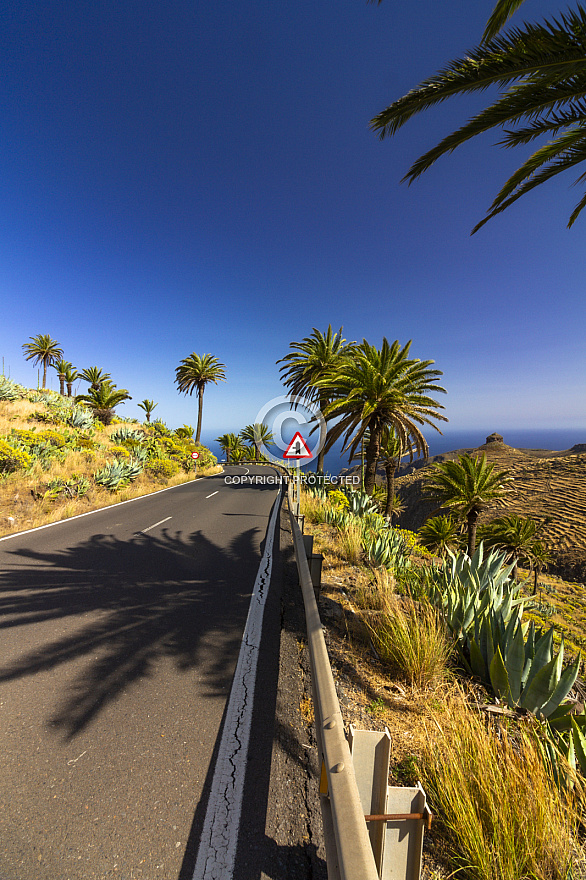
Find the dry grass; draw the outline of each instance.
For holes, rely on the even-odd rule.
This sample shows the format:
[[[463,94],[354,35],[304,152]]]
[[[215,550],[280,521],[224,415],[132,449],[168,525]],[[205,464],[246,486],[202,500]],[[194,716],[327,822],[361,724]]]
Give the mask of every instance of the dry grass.
[[[325,506],[326,502],[323,501],[315,495],[309,492],[301,492],[301,502],[300,509],[306,520],[309,523],[317,524],[325,522]]]
[[[112,492],[97,486],[92,479],[94,473],[112,459],[110,435],[120,427],[116,424],[96,431],[91,435],[96,447],[81,451],[68,449],[64,452],[62,461],[59,457],[52,458],[44,468],[38,460],[27,473],[17,472],[0,478],[0,536],[41,526],[147,494],[169,486],[177,485],[193,479],[193,473],[181,472],[167,481],[161,481],[144,472],[128,487],[117,492]],[[33,413],[44,408],[42,403],[31,403],[25,400],[0,402],[0,436],[9,435],[12,429],[30,429],[36,424],[29,420]],[[56,479],[68,479],[74,474],[90,479],[91,487],[86,496],[81,498],[60,498],[55,501],[43,497],[49,482]],[[37,423],[37,430],[48,428],[69,434],[72,430],[59,425]],[[198,477],[221,471],[220,466],[206,470],[198,469]],[[137,422],[129,427],[142,428],[141,424]]]
[[[572,859],[576,831],[575,812],[563,799],[547,773],[534,740],[528,729],[518,728],[512,733],[503,725],[497,731],[489,728],[481,715],[469,709],[462,698],[432,713],[428,743],[421,765],[424,785],[434,811],[438,813],[449,837],[454,864],[471,880],[565,880]]]
[[[363,618],[370,632],[375,647],[383,662],[401,674],[411,686],[422,690],[439,686],[450,680],[449,660],[454,647],[446,632],[436,608],[425,602],[418,602],[389,595],[384,603],[383,610],[372,615],[362,611]]]
[[[339,544],[341,552],[351,565],[359,565],[363,558],[362,543],[362,529],[360,525],[352,523],[339,530]]]

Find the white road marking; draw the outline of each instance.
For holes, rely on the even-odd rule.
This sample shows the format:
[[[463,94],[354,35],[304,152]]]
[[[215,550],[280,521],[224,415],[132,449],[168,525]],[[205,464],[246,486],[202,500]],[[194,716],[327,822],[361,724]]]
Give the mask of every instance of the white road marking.
[[[210,494],[211,495],[206,496],[206,499],[208,499],[212,497],[217,494],[218,494],[219,490],[217,490],[217,491]]]
[[[233,876],[239,830],[254,698],[254,692],[264,610],[272,571],[272,551],[276,520],[281,498],[280,492],[275,500],[268,527],[264,553],[258,570],[231,690],[222,737],[219,749],[194,872],[192,880],[230,880]]]
[[[145,534],[151,530],[162,524],[166,522],[172,518],[172,516],[170,516],[150,526],[145,529],[140,531],[138,534]]]

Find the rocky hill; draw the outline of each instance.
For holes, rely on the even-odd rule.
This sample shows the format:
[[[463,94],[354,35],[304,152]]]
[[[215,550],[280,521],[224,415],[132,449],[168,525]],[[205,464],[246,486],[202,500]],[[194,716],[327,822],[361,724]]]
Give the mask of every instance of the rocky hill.
[[[485,522],[504,513],[512,513],[540,520],[549,519],[541,535],[556,559],[554,568],[557,573],[571,579],[586,582],[586,444],[579,444],[566,451],[558,452],[546,450],[520,449],[507,445],[499,434],[488,436],[486,443],[476,448],[455,450],[403,468],[403,475],[397,479],[397,492],[405,505],[405,512],[400,516],[399,525],[416,531],[435,510],[436,506],[423,497],[423,485],[430,467],[436,462],[454,459],[464,453],[486,454],[487,459],[509,473],[511,480],[509,491],[504,499],[486,509],[480,521]]]

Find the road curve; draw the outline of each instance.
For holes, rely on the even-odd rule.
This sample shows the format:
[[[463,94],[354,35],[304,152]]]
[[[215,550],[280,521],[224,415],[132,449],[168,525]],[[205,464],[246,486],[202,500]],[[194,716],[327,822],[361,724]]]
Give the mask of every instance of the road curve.
[[[119,877],[129,880],[175,880],[192,876],[212,778],[214,751],[219,749],[222,724],[252,594],[266,540],[269,515],[278,497],[278,485],[228,481],[220,474],[39,530],[0,540],[0,880],[83,880]],[[259,697],[269,702],[274,673],[264,659],[275,654],[275,632],[261,648]],[[269,617],[276,630],[279,565],[274,568]],[[250,476],[267,474],[267,469],[250,467]],[[227,474],[243,475],[241,468],[227,468]]]

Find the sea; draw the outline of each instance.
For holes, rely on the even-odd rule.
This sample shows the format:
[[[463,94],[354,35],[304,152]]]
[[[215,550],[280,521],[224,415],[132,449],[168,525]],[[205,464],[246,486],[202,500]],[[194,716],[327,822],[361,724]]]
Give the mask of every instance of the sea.
[[[569,428],[565,429],[555,428],[531,429],[521,428],[497,430],[506,444],[517,448],[536,449],[545,449],[555,451],[564,451],[577,444],[586,444],[586,428]],[[432,456],[457,449],[475,448],[485,443],[487,437],[496,430],[493,428],[485,430],[474,429],[457,431],[445,431],[442,435],[432,432],[426,436],[429,446],[429,455]],[[342,443],[337,443],[325,457],[325,470],[333,475],[338,475],[341,470],[349,467],[348,454],[342,454]],[[209,447],[218,460],[222,460],[222,451],[210,433],[202,431],[202,442]],[[315,470],[315,465],[311,463],[302,467],[303,470]]]

